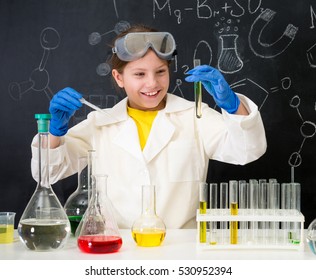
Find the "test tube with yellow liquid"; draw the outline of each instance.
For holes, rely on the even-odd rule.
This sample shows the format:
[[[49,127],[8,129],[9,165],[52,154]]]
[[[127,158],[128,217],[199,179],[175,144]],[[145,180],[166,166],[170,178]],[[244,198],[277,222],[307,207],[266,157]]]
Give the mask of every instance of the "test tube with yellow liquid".
[[[229,188],[230,214],[234,216],[238,215],[238,181],[232,180],[230,181],[229,182]],[[230,224],[230,243],[233,244],[238,244],[238,221],[231,221]]]
[[[194,82],[194,88],[195,102],[195,106],[196,116],[197,118],[201,118],[202,116],[202,108],[201,110],[202,102],[202,86],[201,82]],[[194,67],[196,67],[200,65],[200,59],[194,59],[193,63]]]
[[[203,182],[201,182],[199,186],[199,213],[202,214],[206,214],[207,210],[208,189],[208,184]],[[207,222],[205,221],[201,221],[199,225],[199,237],[200,243],[206,243],[207,237]]]

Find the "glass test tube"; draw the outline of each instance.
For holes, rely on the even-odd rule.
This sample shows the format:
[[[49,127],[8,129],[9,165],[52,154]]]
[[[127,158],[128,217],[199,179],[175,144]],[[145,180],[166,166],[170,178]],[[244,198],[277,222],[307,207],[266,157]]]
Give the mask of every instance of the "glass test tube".
[[[301,187],[299,183],[290,183],[291,194],[291,198],[290,209],[292,209],[292,215],[299,215],[299,213],[301,209]],[[300,242],[300,223],[298,222],[295,222],[291,223],[291,243],[295,244],[299,244]]]
[[[281,186],[281,209],[286,211],[284,215],[288,215],[290,213],[291,205],[291,187],[289,183],[282,183]],[[291,233],[290,222],[282,222],[281,225],[282,235],[282,239],[283,243],[287,244],[287,243],[291,242]]]
[[[201,118],[202,116],[202,112],[201,108],[202,104],[202,86],[201,82],[194,82],[194,88],[195,102],[195,106],[196,116],[197,118]],[[194,59],[193,63],[194,65],[194,67],[196,67],[200,65],[200,59]]]
[[[229,192],[230,210],[230,214],[236,216],[234,215],[238,215],[238,182],[234,180],[230,180],[229,183]],[[233,244],[238,244],[238,221],[231,221],[230,224],[230,243]]]
[[[276,215],[280,206],[280,184],[275,182],[276,181],[268,181],[271,182],[268,186],[267,195],[268,204],[267,206],[269,210],[270,215]],[[271,242],[275,244],[278,243],[279,222],[270,222],[270,235],[269,233]]]
[[[206,214],[207,207],[208,191],[208,184],[203,182],[202,181],[199,185],[199,213],[202,214]],[[206,243],[207,224],[207,222],[206,221],[203,221],[199,222],[199,237],[200,243]]]
[[[268,183],[265,181],[267,180],[259,180],[259,195],[258,193],[259,198],[258,202],[259,214],[262,215],[266,215],[267,203],[267,193]],[[261,223],[260,221],[258,227],[261,234],[259,235],[261,240],[261,243],[267,243],[268,241],[268,232],[267,228],[268,222],[262,221]]]
[[[217,183],[210,183],[209,187],[210,205],[209,204],[210,211],[217,211],[217,205],[218,191],[218,187]],[[217,236],[217,223],[216,221],[212,221],[210,224],[209,243],[212,245],[216,245],[218,237]]]
[[[228,183],[224,182],[221,182],[220,185],[220,208],[221,214],[222,216],[227,215],[228,211]],[[221,244],[225,244],[228,243],[227,236],[228,238],[228,222],[226,221],[220,221],[220,226],[221,238],[220,242]]]
[[[252,180],[249,181],[250,197],[250,206],[251,214],[256,216],[259,214],[258,211],[258,189],[259,189],[257,180],[252,179]],[[251,235],[251,241],[255,243],[258,241],[258,222],[256,221],[252,221],[251,223],[250,221]]]
[[[246,215],[247,213],[247,199],[248,185],[246,181],[244,180],[240,181],[239,182],[239,202],[238,200],[239,211],[241,214]],[[244,244],[247,242],[247,238],[248,222],[246,221],[242,221],[240,222],[240,226],[239,237],[240,235],[239,242],[240,244]]]

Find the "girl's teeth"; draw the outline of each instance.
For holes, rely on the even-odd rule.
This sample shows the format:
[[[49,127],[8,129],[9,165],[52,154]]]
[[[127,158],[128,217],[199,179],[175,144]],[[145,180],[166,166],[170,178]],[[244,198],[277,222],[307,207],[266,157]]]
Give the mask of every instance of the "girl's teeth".
[[[152,96],[158,93],[157,92],[157,91],[153,92],[149,92],[143,93],[148,96]]]

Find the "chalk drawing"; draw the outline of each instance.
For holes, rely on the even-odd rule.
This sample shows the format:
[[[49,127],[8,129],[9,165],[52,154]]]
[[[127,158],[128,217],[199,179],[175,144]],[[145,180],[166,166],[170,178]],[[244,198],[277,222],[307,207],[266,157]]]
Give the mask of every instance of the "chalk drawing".
[[[248,37],[249,45],[251,49],[255,55],[264,58],[272,58],[277,56],[284,52],[289,46],[293,41],[298,30],[298,28],[291,24],[288,24],[285,30],[281,36],[274,42],[270,44],[261,41],[261,36],[265,28],[272,20],[275,17],[276,13],[275,11],[269,9],[265,9],[255,20],[252,25],[250,29],[249,35]]]
[[[104,36],[108,34],[113,33],[119,34],[129,28],[130,26],[129,22],[125,21],[119,21],[119,22],[115,24],[114,29],[105,32],[101,34],[98,32],[93,32],[89,35],[88,40],[89,44],[91,45],[95,45],[99,44]],[[106,62],[101,62],[96,68],[96,73],[100,76],[107,76],[110,72],[111,74],[111,69],[110,65]],[[108,62],[108,59],[104,60]]]
[[[52,98],[53,94],[49,86],[50,79],[49,78],[49,74],[45,67],[51,51],[55,49],[59,46],[60,42],[60,36],[56,29],[48,27],[43,29],[40,35],[40,43],[43,50],[43,54],[38,68],[36,68],[32,71],[28,80],[20,82],[11,82],[8,88],[9,94],[12,99],[16,101],[20,101],[22,99],[23,95],[27,93],[31,90],[38,91],[43,91],[46,95],[49,100]]]

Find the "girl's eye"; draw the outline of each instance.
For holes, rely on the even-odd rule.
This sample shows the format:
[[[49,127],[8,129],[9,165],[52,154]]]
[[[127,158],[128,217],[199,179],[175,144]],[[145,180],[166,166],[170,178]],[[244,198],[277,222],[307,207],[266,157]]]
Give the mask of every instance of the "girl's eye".
[[[139,72],[135,73],[135,76],[140,76],[138,77],[144,76],[144,73],[142,72]]]
[[[167,69],[160,69],[160,71],[159,69],[157,73],[159,74],[163,74],[167,72]]]

